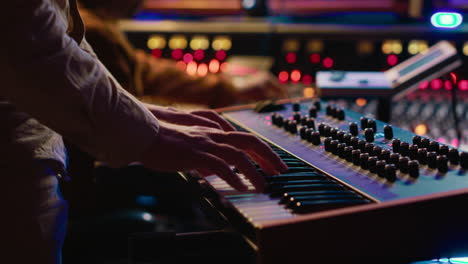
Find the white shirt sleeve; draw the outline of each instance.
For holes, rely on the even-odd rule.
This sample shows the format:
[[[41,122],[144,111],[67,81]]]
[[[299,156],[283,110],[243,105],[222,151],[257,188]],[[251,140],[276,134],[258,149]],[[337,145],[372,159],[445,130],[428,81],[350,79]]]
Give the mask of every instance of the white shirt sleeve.
[[[136,99],[125,91],[98,60],[90,53],[86,51],[73,39],[67,35],[67,24],[63,15],[52,0],[9,0],[2,4],[0,26],[5,29],[0,42],[0,74],[2,82],[0,88],[0,97],[4,97],[17,106],[20,110],[25,111],[99,159],[115,166],[119,166],[137,160],[156,137],[159,127],[157,119]]]

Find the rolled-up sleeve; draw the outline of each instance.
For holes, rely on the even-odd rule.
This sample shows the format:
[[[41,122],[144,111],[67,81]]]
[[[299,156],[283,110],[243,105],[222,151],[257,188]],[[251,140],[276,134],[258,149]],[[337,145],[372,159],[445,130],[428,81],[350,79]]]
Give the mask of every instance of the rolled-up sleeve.
[[[157,119],[136,99],[122,88],[100,62],[90,53],[81,48],[77,42],[66,34],[67,26],[64,19],[50,0],[15,0],[2,3],[4,10],[0,20],[1,26],[5,29],[0,47],[2,53],[0,63],[0,75],[2,79],[0,95],[6,98],[20,109],[28,113],[96,157],[115,166],[119,166],[139,159],[156,137],[159,127]]]

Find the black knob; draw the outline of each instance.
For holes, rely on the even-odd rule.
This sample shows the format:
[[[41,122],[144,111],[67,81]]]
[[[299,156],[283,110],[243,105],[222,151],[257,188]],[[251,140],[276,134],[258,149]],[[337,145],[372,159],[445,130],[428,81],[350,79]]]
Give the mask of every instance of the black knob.
[[[291,120],[289,123],[289,132],[292,134],[297,134],[298,130],[297,128],[297,124],[295,120]]]
[[[418,151],[419,149],[417,145],[415,144],[409,146],[409,156],[411,160],[416,160],[418,157]]]
[[[373,173],[377,173],[377,169],[376,164],[378,160],[379,162],[378,157],[374,156],[368,159],[368,164],[369,170]]]
[[[294,103],[293,106],[293,111],[297,112],[300,111],[301,105],[298,103]]]
[[[335,128],[330,128],[330,136],[334,139],[338,139],[337,136],[338,130]]]
[[[408,164],[410,160],[409,161],[408,157],[400,157],[398,163],[398,167],[402,173],[408,173]]]
[[[300,122],[302,126],[306,126],[308,117],[306,116],[301,116]]]
[[[307,128],[303,126],[303,127],[300,128],[299,132],[301,139],[302,139],[306,140],[307,138]]]
[[[346,146],[345,144],[341,143],[337,145],[337,155],[341,158],[345,158],[345,154],[344,150]]]
[[[371,128],[366,128],[364,134],[365,134],[365,138],[367,142],[373,142],[374,140],[374,130]]]
[[[409,156],[409,143],[407,142],[401,142],[400,147],[400,153],[404,156]]]
[[[309,142],[311,142],[311,136],[314,131],[315,130],[311,129],[307,128],[305,134],[306,132],[306,137],[305,139]]]
[[[359,150],[353,150],[352,153],[352,161],[354,165],[359,166],[361,151]]]
[[[271,118],[272,124],[276,125],[276,122],[278,114],[277,113],[273,113],[272,115],[271,113]]]
[[[431,141],[429,144],[428,149],[427,147],[428,151],[432,152],[436,152],[437,154],[439,151],[439,147],[440,149],[439,143],[435,141]]]
[[[446,173],[448,170],[448,160],[447,156],[443,155],[437,157],[437,167],[440,173]]]
[[[361,153],[359,157],[359,163],[361,167],[361,168],[366,170],[369,169],[368,163],[369,155],[368,153]]]
[[[449,151],[449,147],[446,145],[441,145],[439,148],[439,154],[441,155],[445,155],[447,156]]]
[[[331,137],[331,127],[330,127],[327,125],[325,125],[323,131],[324,131],[324,135],[323,136],[327,137]]]
[[[427,163],[429,167],[433,169],[437,168],[437,153],[435,152],[428,152],[427,157]]]
[[[426,150],[429,146],[430,140],[426,138],[421,138],[421,141],[419,145],[417,145],[421,148],[426,148]]]
[[[342,143],[344,143],[344,138],[345,132],[343,131],[338,131],[337,134],[337,140],[338,140]]]
[[[365,149],[364,151],[365,153],[369,153],[369,155],[373,155],[374,144],[372,143],[368,143],[365,145]]]
[[[330,151],[330,144],[332,140],[332,138],[331,137],[327,137],[326,139],[325,137],[324,143],[325,151],[331,152]]]
[[[312,144],[317,146],[321,144],[320,133],[318,131],[314,131],[311,133],[310,140],[310,141]]]
[[[385,139],[390,140],[393,138],[393,129],[391,125],[385,125],[384,128],[384,135]]]
[[[343,142],[348,145],[352,144],[351,143],[351,141],[352,135],[347,133],[347,135],[346,133],[343,137]]]
[[[385,149],[383,150],[382,150],[380,155],[379,158],[381,160],[388,161],[390,157],[390,151]]]
[[[385,166],[385,176],[387,180],[387,181],[391,182],[395,182],[397,178],[396,175],[396,168],[394,164],[389,164]]]
[[[302,117],[300,112],[294,112],[293,114],[293,118],[297,123],[301,122],[301,119]]]
[[[323,124],[325,123],[320,123],[318,127],[319,132],[321,136],[324,136],[324,130],[327,125]]]
[[[460,164],[463,169],[468,169],[468,153],[464,152],[463,151],[460,155]]]
[[[284,125],[284,120],[283,116],[279,115],[276,117],[276,126],[281,127]]]
[[[400,155],[397,153],[394,153],[390,154],[390,155],[388,163],[397,165],[399,161]]]
[[[360,150],[362,151],[360,152],[365,152],[365,149],[366,141],[362,140],[360,140],[359,139],[357,148]]]
[[[358,127],[357,123],[353,122],[352,121],[349,125],[349,130],[351,134],[351,135],[356,136],[358,135],[359,131],[358,132]]]
[[[378,156],[376,157],[380,156],[382,149],[380,146],[376,146],[373,148],[372,155],[373,156]]]
[[[459,153],[457,149],[450,148],[448,152],[448,158],[451,164],[458,165],[459,163]]]
[[[408,172],[410,177],[415,179],[419,177],[419,163],[417,161],[413,160],[408,162]]]
[[[330,152],[333,154],[337,155],[337,147],[339,143],[337,140],[332,140],[330,143]]]
[[[285,119],[284,122],[283,128],[285,131],[289,131],[289,127],[291,120]]]
[[[317,108],[313,106],[309,108],[309,116],[315,118],[317,117]]]
[[[345,158],[348,162],[352,162],[352,155],[353,147],[349,146],[347,146],[346,148],[345,146],[344,152]]]
[[[398,153],[400,152],[400,147],[401,141],[398,139],[394,139],[392,142],[392,146],[393,152]]]
[[[328,116],[332,116],[334,111],[336,111],[334,107],[331,105],[327,105],[326,110],[326,115]]]
[[[305,125],[309,128],[316,130],[315,129],[315,120],[312,118],[307,118],[306,121]]]
[[[418,161],[422,164],[427,164],[427,149],[425,148],[420,148],[418,151]]]
[[[414,137],[413,135],[412,141],[414,145],[418,145],[419,146],[421,142],[421,138],[422,139],[420,136],[416,135]]]
[[[336,114],[336,118],[339,120],[344,120],[345,118],[345,111],[342,109],[337,109]]]
[[[378,161],[377,161],[376,165],[377,175],[381,178],[385,178],[385,166],[387,165],[385,161],[380,160]]]
[[[367,127],[370,128],[372,128],[375,134],[377,132],[377,128],[376,121],[373,119],[369,119],[367,123]]]
[[[361,125],[361,129],[364,129],[368,127],[367,124],[368,126],[368,121],[369,119],[365,117],[361,117],[360,120]]]
[[[358,149],[358,145],[359,139],[356,137],[352,137],[350,141],[350,144],[353,148]]]
[[[314,101],[314,105],[318,112],[319,111],[321,110],[321,102],[320,101],[316,101],[315,103]]]

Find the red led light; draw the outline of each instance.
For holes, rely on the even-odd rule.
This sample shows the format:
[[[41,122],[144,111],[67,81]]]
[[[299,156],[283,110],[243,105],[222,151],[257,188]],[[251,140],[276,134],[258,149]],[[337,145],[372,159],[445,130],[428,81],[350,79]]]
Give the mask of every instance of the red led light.
[[[299,82],[301,78],[301,72],[298,70],[293,70],[291,73],[291,81],[295,83]]]
[[[193,55],[189,53],[186,53],[183,57],[183,61],[186,63],[188,63],[192,61],[193,61]]]
[[[387,61],[388,65],[393,66],[397,64],[398,62],[398,58],[395,54],[391,54],[387,57]]]
[[[218,50],[215,55],[216,59],[220,60],[221,61],[225,60],[227,56],[226,52],[223,50]]]
[[[444,86],[445,90],[449,91],[452,90],[452,82],[448,80],[445,80],[444,82]]]
[[[152,56],[156,58],[160,58],[162,55],[162,50],[160,49],[153,49],[152,52]]]
[[[286,58],[286,62],[292,64],[296,62],[297,58],[295,53],[287,53]]]
[[[173,50],[171,55],[174,60],[179,60],[181,59],[183,55],[183,51],[180,49],[176,49],[174,50]]]
[[[285,83],[288,81],[289,77],[289,76],[288,72],[284,71],[282,71],[278,74],[278,78],[280,82]]]
[[[420,90],[424,90],[428,88],[429,86],[429,81],[422,81],[419,85],[419,87],[418,87]]]
[[[302,80],[303,84],[310,85],[308,84],[312,84],[313,80],[313,77],[310,75],[307,74],[303,76]]]
[[[321,58],[320,54],[315,54],[317,53],[310,55],[310,59],[309,57],[311,63],[316,64],[320,63],[321,59]]]
[[[334,63],[333,59],[328,57],[323,60],[323,65],[325,68],[329,68],[333,67]]]
[[[464,91],[468,91],[468,80],[462,80],[460,81],[458,86],[459,90]]]
[[[433,90],[440,90],[443,86],[443,81],[440,79],[435,79],[431,81],[430,85]]]
[[[196,50],[194,53],[194,59],[198,61],[204,60],[203,59],[205,55],[204,51],[202,50]]]

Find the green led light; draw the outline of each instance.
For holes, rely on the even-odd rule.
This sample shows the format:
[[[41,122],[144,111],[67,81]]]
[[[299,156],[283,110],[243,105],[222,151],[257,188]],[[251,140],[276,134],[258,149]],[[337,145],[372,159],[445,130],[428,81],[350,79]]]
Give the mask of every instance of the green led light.
[[[431,22],[433,26],[440,28],[453,28],[457,27],[462,23],[463,19],[462,15],[458,13],[450,12],[438,12],[434,14],[433,14],[431,18]]]

